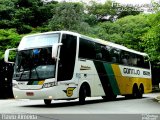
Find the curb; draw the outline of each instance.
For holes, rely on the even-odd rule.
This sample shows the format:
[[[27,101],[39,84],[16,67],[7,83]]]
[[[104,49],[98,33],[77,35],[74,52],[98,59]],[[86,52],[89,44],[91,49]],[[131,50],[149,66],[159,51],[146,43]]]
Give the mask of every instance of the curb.
[[[160,104],[160,96],[158,96],[154,99],[157,100]]]

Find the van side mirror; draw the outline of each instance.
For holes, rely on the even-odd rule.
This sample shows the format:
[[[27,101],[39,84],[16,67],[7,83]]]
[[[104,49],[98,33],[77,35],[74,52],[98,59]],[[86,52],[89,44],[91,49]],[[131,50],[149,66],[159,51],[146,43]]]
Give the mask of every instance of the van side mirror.
[[[59,46],[62,46],[64,44],[60,43],[55,43],[57,44],[53,44],[52,49],[52,57],[53,59],[57,59],[58,50]]]
[[[12,52],[15,51],[16,53],[17,49],[18,48],[11,48],[13,49],[8,49],[5,51],[4,60],[7,64],[8,63],[14,64],[14,62],[9,61],[9,57],[11,56],[10,52],[11,54],[11,50]]]

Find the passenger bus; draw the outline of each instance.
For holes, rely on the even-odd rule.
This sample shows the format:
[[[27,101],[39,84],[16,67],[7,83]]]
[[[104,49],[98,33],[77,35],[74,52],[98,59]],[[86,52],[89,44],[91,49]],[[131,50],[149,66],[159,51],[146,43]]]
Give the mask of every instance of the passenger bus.
[[[148,57],[146,53],[139,52],[117,44],[110,42],[88,37],[74,32],[66,31],[55,31],[53,32],[48,32],[30,35],[23,37],[18,47],[13,49],[7,49],[5,53],[5,61],[9,63],[13,63],[8,60],[10,51],[15,50],[16,52],[16,59],[14,63],[13,86],[13,91],[15,99],[43,99],[45,104],[49,105],[53,99],[56,100],[70,100],[74,99],[79,98],[79,103],[84,105],[86,97],[91,97],[102,96],[103,99],[110,100],[115,99],[117,95],[130,96],[134,98],[141,98],[144,93],[148,93],[152,91],[151,70],[151,66]]]

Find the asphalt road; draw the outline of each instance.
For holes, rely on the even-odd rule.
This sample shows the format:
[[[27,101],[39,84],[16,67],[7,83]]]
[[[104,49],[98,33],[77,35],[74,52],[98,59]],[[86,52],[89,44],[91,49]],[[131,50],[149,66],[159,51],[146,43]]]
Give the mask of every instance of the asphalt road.
[[[122,96],[118,96],[118,98],[114,101],[106,101],[105,103],[101,97],[91,98],[87,98],[87,101],[85,105],[79,105],[78,102],[78,98],[77,100],[67,101],[55,101],[53,100],[51,105],[49,106],[45,106],[43,102],[43,100],[37,100],[17,99],[19,100],[12,99],[4,100],[0,100],[0,112],[1,116],[0,119],[8,119],[12,118],[19,119],[24,119],[52,120],[75,120],[85,120],[87,117],[87,120],[95,120],[99,119],[110,120],[125,120],[148,120],[152,119],[156,120],[160,120],[160,103],[158,102],[154,99],[155,97],[160,95],[160,93],[153,93],[149,94],[145,94],[142,99],[126,99]]]

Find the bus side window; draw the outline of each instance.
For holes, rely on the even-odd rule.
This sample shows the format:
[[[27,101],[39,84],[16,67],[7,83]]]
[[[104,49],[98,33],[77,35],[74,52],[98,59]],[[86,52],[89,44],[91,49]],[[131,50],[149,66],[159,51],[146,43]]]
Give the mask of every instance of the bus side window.
[[[109,51],[110,50],[108,46],[101,46],[102,60],[109,62],[111,62],[111,57]]]
[[[119,63],[119,57],[120,51],[118,49],[114,48],[112,48],[110,52],[111,58],[111,62],[115,63]]]
[[[138,67],[142,67],[143,69],[144,65],[144,60],[143,56],[139,55],[137,55],[137,65]]]
[[[149,59],[147,56],[144,56],[144,68],[150,69],[148,68],[150,68]]]
[[[103,54],[102,56],[101,49],[101,45],[97,43],[95,43],[95,47],[96,55],[96,60],[102,60]]]
[[[91,41],[81,38],[80,38],[79,53],[79,57],[82,58],[91,59],[95,59],[96,57],[95,47],[95,43]]]
[[[137,66],[137,55],[136,54],[132,54],[131,57],[131,63],[133,66]]]
[[[124,65],[126,65],[127,61],[125,57],[125,55],[124,51],[121,51],[120,56],[120,63]]]

